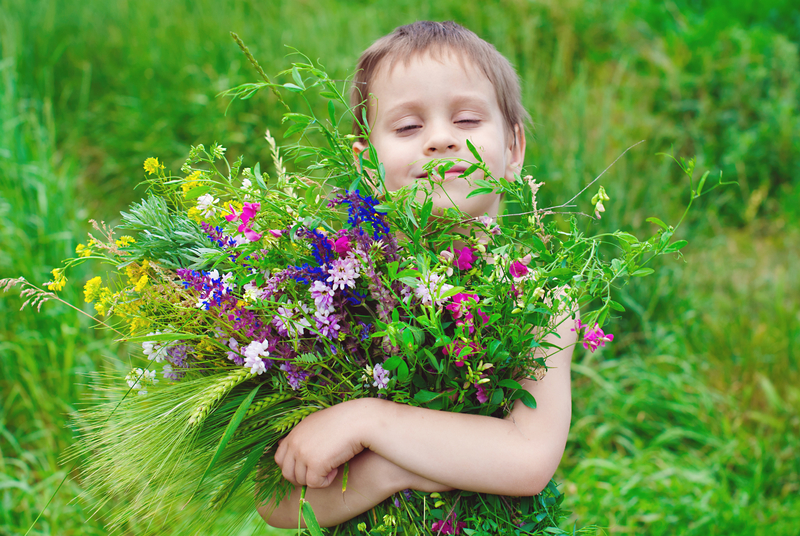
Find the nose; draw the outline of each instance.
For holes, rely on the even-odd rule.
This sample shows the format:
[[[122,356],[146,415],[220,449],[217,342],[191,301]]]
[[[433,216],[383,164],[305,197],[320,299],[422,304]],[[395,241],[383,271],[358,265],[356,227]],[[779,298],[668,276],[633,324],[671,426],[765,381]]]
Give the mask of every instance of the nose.
[[[455,134],[454,129],[451,125],[438,123],[429,124],[425,146],[425,154],[428,156],[441,156],[449,152],[459,151],[461,142]]]

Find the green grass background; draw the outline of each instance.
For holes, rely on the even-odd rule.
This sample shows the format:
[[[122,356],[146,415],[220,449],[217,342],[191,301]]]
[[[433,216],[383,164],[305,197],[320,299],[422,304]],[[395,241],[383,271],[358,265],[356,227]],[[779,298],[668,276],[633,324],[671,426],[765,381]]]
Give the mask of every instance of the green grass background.
[[[526,164],[537,179],[545,181],[545,203],[568,199],[634,142],[647,140],[620,160],[602,179],[612,199],[598,228],[648,231],[647,216],[675,222],[688,198],[688,185],[675,165],[655,153],[697,156],[699,169],[739,183],[704,196],[679,234],[690,240],[684,258],[661,261],[659,273],[620,290],[627,312],[613,321],[614,344],[596,354],[575,351],[574,412],[570,441],[558,474],[576,525],[596,524],[609,534],[749,534],[796,535],[800,533],[800,377],[797,343],[800,339],[800,9],[792,0],[484,1],[263,0],[125,1],[0,0],[0,277],[24,276],[41,284],[85,236],[89,217],[114,223],[120,210],[141,194],[142,160],[155,155],[177,171],[191,144],[221,142],[235,155],[267,164],[264,128],[280,134],[280,109],[268,94],[230,106],[217,92],[257,77],[227,33],[238,32],[270,75],[287,66],[287,44],[320,61],[334,77],[348,78],[361,50],[397,25],[420,19],[457,20],[491,42],[516,65],[523,80],[525,104],[533,118]],[[50,302],[38,313],[19,310],[20,297],[0,294],[0,535],[24,534],[52,494],[54,498],[31,535],[105,534],[102,511],[94,513],[74,498],[83,491],[76,473],[59,463],[59,454],[73,441],[68,418],[87,396],[85,374],[115,368],[126,353],[72,310]],[[81,307],[81,286],[100,266],[74,270],[63,298]],[[222,523],[207,534],[229,534]],[[256,524],[256,534],[276,534]],[[578,200],[587,208],[591,194]]]

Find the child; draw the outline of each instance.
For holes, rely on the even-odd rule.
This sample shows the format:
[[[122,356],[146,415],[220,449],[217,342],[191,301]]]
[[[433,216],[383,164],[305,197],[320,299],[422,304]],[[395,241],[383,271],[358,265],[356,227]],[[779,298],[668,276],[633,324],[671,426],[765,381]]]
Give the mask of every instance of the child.
[[[560,322],[557,336],[550,336],[549,342],[564,349],[548,357],[549,372],[540,380],[526,379],[520,383],[537,398],[536,410],[517,403],[506,419],[423,409],[375,398],[352,400],[312,414],[295,427],[281,443],[275,456],[285,478],[297,488],[277,505],[259,505],[259,512],[271,526],[296,528],[301,485],[308,485],[306,496],[323,527],[339,524],[369,509],[399,491],[407,488],[430,492],[457,489],[505,495],[529,496],[541,492],[555,472],[564,451],[571,417],[570,363],[575,336],[572,321]],[[525,151],[524,119],[518,80],[511,64],[490,45],[456,23],[420,22],[399,28],[372,45],[360,58],[356,80],[355,106],[365,97],[370,130],[369,138],[386,170],[386,188],[391,191],[425,178],[422,165],[436,158],[474,160],[464,140],[469,139],[478,149],[493,175],[511,180],[521,169]],[[472,216],[497,216],[500,200],[497,195],[480,195],[466,199],[472,187],[467,179],[457,177],[466,169],[459,161],[448,173],[434,199],[439,209],[455,205]],[[349,462],[347,490],[342,493],[342,464]],[[365,140],[353,144],[356,155],[366,148]]]

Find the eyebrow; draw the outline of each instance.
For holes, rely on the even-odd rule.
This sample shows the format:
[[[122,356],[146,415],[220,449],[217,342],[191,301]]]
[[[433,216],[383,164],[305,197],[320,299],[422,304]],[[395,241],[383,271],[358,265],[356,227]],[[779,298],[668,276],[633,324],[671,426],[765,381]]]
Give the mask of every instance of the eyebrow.
[[[491,105],[480,93],[466,93],[453,97],[452,102],[455,106],[476,105],[482,108],[486,108]],[[385,117],[390,118],[400,112],[417,110],[425,105],[425,101],[418,99],[411,99],[402,102],[385,111]]]

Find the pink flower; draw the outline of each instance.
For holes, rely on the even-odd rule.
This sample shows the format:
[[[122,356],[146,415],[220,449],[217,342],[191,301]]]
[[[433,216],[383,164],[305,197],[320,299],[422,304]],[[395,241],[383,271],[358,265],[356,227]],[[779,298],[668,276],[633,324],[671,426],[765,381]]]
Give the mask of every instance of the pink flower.
[[[512,277],[516,278],[520,278],[528,274],[529,270],[522,262],[518,261],[513,261],[510,266],[509,271]]]
[[[476,397],[479,403],[483,404],[489,400],[488,396],[487,391],[483,384],[476,383],[475,386],[477,390]]]
[[[350,240],[345,236],[341,236],[334,241],[333,247],[336,252],[341,256],[345,256],[351,249]]]
[[[237,227],[238,232],[243,233],[248,240],[252,242],[259,240],[263,235],[254,231],[248,225],[260,208],[260,203],[251,203],[245,202],[243,206],[242,212],[237,214],[232,205],[228,205],[232,213],[224,216],[227,222],[232,222],[240,218],[242,223]]]
[[[466,246],[461,249],[455,249],[454,253],[456,257],[454,263],[455,267],[461,270],[467,270],[471,269],[476,258],[474,251],[470,247]]]
[[[598,324],[596,324],[594,329],[586,331],[584,337],[584,347],[592,352],[596,351],[598,347],[605,346],[605,343],[613,341],[614,335],[612,334],[605,334]]]
[[[434,522],[431,526],[431,530],[437,534],[446,535],[458,535],[467,525],[465,522],[457,521],[457,518],[453,517],[443,521],[442,520]]]
[[[452,303],[446,306],[445,308],[453,313],[453,318],[458,319],[469,314],[469,309],[471,305],[478,303],[479,299],[476,294],[458,293],[452,297]]]

